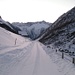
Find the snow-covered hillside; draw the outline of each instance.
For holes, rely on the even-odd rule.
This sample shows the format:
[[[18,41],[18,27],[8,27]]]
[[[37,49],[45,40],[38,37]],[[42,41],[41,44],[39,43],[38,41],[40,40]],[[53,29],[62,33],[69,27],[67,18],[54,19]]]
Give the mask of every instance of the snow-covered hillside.
[[[29,37],[34,40],[35,39],[36,39],[42,35],[49,26],[50,28],[51,24],[50,23],[43,21],[39,22],[35,22],[21,23],[11,23],[15,26],[16,26],[22,30],[18,32],[20,33],[18,34],[22,34],[21,35]]]
[[[59,72],[63,73],[61,74],[64,75],[75,75],[75,64],[73,64],[73,58],[67,55],[64,55],[64,58],[62,60],[62,53],[58,51],[55,50],[57,49],[53,47],[55,46],[49,45],[45,46],[42,46],[43,48],[50,57],[54,64],[55,63],[58,67]],[[56,73],[56,75],[57,75],[57,74]]]
[[[0,48],[3,46],[14,46],[15,44],[15,40],[17,45],[21,44],[24,40],[24,38],[20,36],[15,34],[8,31],[3,28],[0,27]]]
[[[73,8],[64,14],[62,15],[52,24],[50,28],[48,28],[48,29],[43,35],[40,40],[42,43],[47,44],[52,44],[54,48],[58,48],[59,51],[62,51],[66,54],[70,55],[72,58],[74,56],[75,58],[75,7]]]

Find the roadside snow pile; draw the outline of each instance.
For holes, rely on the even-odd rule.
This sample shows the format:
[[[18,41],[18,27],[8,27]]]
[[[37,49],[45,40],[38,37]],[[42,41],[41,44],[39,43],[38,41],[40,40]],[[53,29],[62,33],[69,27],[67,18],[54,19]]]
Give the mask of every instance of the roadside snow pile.
[[[0,48],[3,44],[3,46],[13,46],[15,43],[15,39],[17,41],[17,45],[18,45],[24,41],[24,40],[25,39],[20,36],[10,32],[0,27]]]
[[[53,45],[49,45],[47,46],[42,46],[46,52],[50,57],[52,60],[58,67],[59,72],[60,72],[64,75],[75,75],[75,66],[72,62],[72,58],[70,56],[66,55],[65,54],[63,60],[62,57],[62,53],[58,51],[55,51],[57,50],[53,47],[51,46]]]

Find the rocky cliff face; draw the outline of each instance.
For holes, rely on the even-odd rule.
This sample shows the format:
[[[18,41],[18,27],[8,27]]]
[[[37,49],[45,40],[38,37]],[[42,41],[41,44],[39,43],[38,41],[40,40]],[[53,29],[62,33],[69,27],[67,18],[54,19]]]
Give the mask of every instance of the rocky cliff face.
[[[20,31],[20,29],[14,26],[12,26],[12,24],[3,20],[0,15],[0,27],[4,28],[5,29],[14,33],[18,34],[18,31]]]
[[[54,22],[50,28],[48,28],[46,32],[42,35],[40,40],[39,41],[45,44],[52,44],[57,47],[58,46],[64,46],[68,44],[69,42],[69,44],[73,44],[73,42],[75,38],[75,7],[73,8],[72,9],[65,13],[61,16]]]

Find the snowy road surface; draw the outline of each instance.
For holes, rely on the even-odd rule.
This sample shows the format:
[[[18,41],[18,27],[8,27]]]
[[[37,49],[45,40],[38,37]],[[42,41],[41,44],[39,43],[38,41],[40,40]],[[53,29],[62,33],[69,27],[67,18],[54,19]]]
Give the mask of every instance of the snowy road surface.
[[[40,43],[36,41],[32,42],[30,42],[26,43],[26,42],[24,43],[20,46],[16,47],[8,48],[4,50],[1,50],[0,53],[0,75],[62,75],[58,70],[58,68],[56,64],[54,64],[50,58],[43,49]]]

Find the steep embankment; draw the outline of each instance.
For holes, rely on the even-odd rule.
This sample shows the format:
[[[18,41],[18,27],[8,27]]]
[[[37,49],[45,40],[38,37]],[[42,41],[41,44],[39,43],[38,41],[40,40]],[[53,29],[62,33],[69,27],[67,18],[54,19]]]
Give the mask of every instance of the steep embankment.
[[[20,31],[20,29],[14,26],[10,23],[5,21],[1,18],[1,15],[0,17],[0,27],[5,28],[5,29],[14,33],[18,34],[18,31]]]
[[[48,28],[48,30],[42,35],[44,36],[41,36],[40,42],[44,43],[45,44],[52,44],[56,47],[61,47],[66,48],[66,46],[69,50],[71,48],[72,49],[75,47],[73,46],[75,43],[75,7],[73,8],[67,12],[65,13],[56,20],[52,25],[52,27]]]

